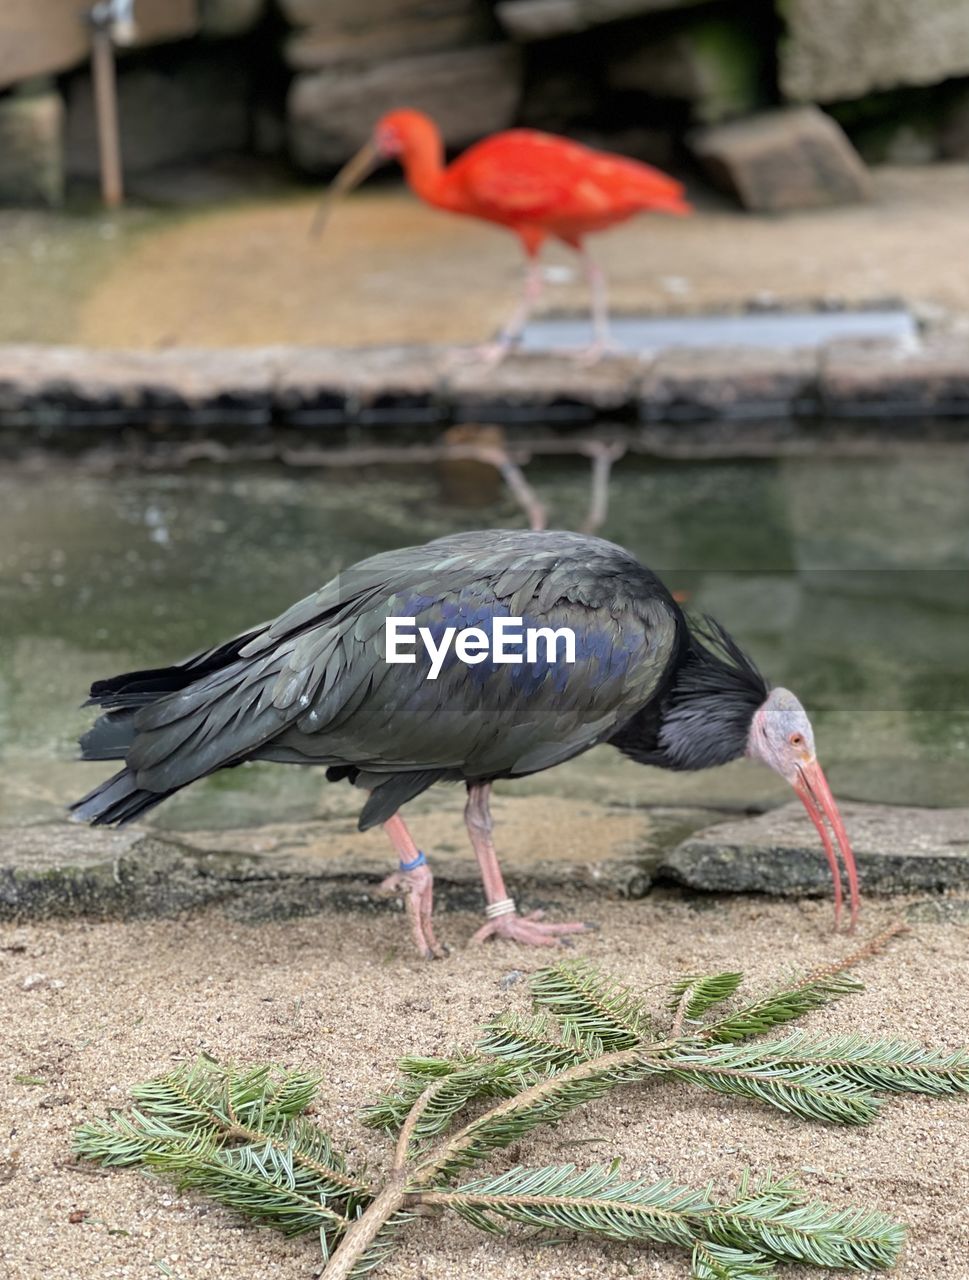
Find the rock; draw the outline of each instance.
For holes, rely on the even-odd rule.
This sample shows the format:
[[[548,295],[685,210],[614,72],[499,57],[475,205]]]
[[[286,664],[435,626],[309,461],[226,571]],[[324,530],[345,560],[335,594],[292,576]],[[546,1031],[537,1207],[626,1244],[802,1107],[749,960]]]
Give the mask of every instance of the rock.
[[[0,829],[0,920],[30,921],[53,917],[124,918],[170,914],[218,902],[237,919],[285,918],[326,909],[387,910],[378,887],[388,870],[388,856],[380,840],[358,835],[351,819],[267,825],[226,831],[165,831],[149,828],[95,829],[64,822]],[[641,897],[648,889],[662,852],[710,817],[692,809],[634,810],[562,797],[554,801],[554,812],[567,830],[595,833],[595,839],[537,851],[523,826],[521,839],[507,838],[502,860],[513,891],[541,892],[575,888],[609,896]],[[453,909],[481,909],[480,875],[464,838],[461,811],[452,804],[434,813],[436,900]],[[535,809],[535,797],[503,797],[497,807],[512,834],[512,818]]]
[[[64,71],[86,60],[90,49],[90,35],[83,16],[92,8],[92,0],[4,0],[2,8],[3,37],[0,41],[0,88],[39,75]],[[197,23],[196,0],[138,0],[136,45],[142,45],[194,35]]]
[[[297,75],[288,97],[288,131],[290,151],[296,163],[306,170],[315,171],[339,165],[365,142],[378,118],[386,111],[404,105],[423,110],[438,121],[449,147],[460,147],[488,133],[508,127],[513,122],[519,97],[521,67],[518,52],[511,45],[493,44],[459,50],[400,58],[361,69],[335,70]]]
[[[658,876],[697,890],[824,896],[831,892],[831,877],[817,833],[798,801],[756,817],[715,825],[691,836],[663,859]],[[841,810],[856,854],[862,893],[892,894],[919,890],[938,891],[969,886],[969,809],[938,810],[846,803]]]
[[[817,356],[809,350],[738,347],[713,349],[676,347],[659,354],[640,386],[640,416],[647,421],[680,421],[801,415],[816,408]]]
[[[126,174],[142,173],[162,166],[227,151],[241,151],[247,147],[249,132],[248,101],[250,85],[248,71],[236,56],[225,51],[207,50],[178,50],[164,59],[156,58],[151,65],[119,66],[118,90],[123,162]],[[97,134],[91,78],[86,71],[73,78],[69,86],[66,140],[66,162],[69,175],[91,178],[99,172]]]
[[[71,421],[74,414],[83,422],[142,424],[203,423],[265,424],[271,420],[277,354],[271,349],[194,350],[174,348],[161,351],[124,352],[50,346],[38,347],[9,345],[0,348],[0,422],[29,421],[51,427]]]
[[[263,17],[266,7],[266,0],[199,0],[199,30],[201,35],[212,38],[222,38],[238,36],[252,29]]]
[[[386,60],[483,43],[496,33],[493,19],[487,8],[474,0],[438,0],[432,4],[419,0],[388,5],[385,0],[371,0],[364,4],[330,4],[320,11],[312,25],[291,35],[285,44],[285,57],[290,66],[300,71]]]
[[[900,85],[934,84],[969,71],[969,7],[960,0],[783,0],[780,8],[786,31],[780,47],[780,85],[784,96],[793,100],[823,102],[858,98],[872,90],[885,89]]]
[[[771,212],[827,206],[870,199],[872,190],[869,173],[838,124],[812,105],[764,112],[753,117],[696,131],[689,141],[692,149],[716,182],[732,192],[746,209]]]
[[[64,110],[61,96],[54,87],[32,92],[17,92],[0,98],[0,204],[44,205],[55,206],[62,203],[64,190],[63,129]]]
[[[623,50],[609,60],[606,69],[607,82],[613,89],[647,93],[659,98],[681,99],[692,103],[695,118],[704,123],[713,123],[751,110],[766,99],[767,88],[763,46],[750,28],[732,19],[704,18],[690,23],[664,37],[656,38],[645,30],[642,36],[624,35]]]
[[[939,154],[948,159],[969,160],[969,91],[963,89],[953,97],[947,106],[939,130],[938,144]]]
[[[496,7],[498,20],[509,35],[520,41],[535,41],[578,32],[607,23],[643,14],[692,7],[702,0],[500,0]]]
[[[964,335],[944,333],[922,343],[904,346],[897,343],[848,341],[831,344],[822,354],[821,373],[821,395],[827,411],[840,417],[869,417],[888,412],[912,414],[966,414],[969,403],[969,342]]]

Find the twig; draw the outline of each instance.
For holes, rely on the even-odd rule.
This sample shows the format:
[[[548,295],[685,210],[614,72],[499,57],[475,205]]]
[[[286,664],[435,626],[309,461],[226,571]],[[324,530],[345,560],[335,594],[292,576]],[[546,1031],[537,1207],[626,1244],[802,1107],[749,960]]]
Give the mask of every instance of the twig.
[[[403,1171],[395,1171],[382,1189],[360,1217],[349,1227],[322,1273],[323,1280],[346,1280],[357,1264],[392,1217],[404,1206],[405,1200],[404,1188],[405,1178]]]
[[[403,1169],[406,1164],[410,1142],[417,1125],[424,1113],[428,1104],[439,1086],[440,1082],[436,1082],[423,1091],[410,1110],[398,1137],[393,1168],[397,1170]]]

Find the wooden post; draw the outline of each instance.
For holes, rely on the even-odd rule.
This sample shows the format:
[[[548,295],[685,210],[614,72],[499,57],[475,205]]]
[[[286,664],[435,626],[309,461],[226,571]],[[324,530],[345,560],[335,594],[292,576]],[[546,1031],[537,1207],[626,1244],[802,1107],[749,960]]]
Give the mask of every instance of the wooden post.
[[[123,202],[123,184],[114,51],[109,24],[93,26],[92,37],[92,69],[98,137],[102,198],[106,207],[112,209],[120,207]]]

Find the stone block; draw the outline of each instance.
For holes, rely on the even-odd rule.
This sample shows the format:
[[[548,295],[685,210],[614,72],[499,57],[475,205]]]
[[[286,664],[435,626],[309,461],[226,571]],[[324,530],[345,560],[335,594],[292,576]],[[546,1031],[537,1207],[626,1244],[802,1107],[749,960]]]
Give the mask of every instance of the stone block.
[[[202,35],[211,38],[221,38],[238,36],[252,29],[262,18],[266,9],[266,0],[199,0],[199,30]]]
[[[55,88],[35,92],[10,94],[0,99],[0,204],[37,205],[57,206],[62,202],[64,186],[63,142],[63,101]]]
[[[798,801],[763,815],[735,822],[721,823],[694,834],[664,859],[658,875],[691,888],[715,892],[755,892],[823,896],[831,892],[831,876],[816,831]],[[936,810],[846,803],[841,810],[855,851],[862,893],[900,893],[916,890],[941,891],[969,886],[969,812],[965,809]]]
[[[675,348],[660,354],[643,381],[640,391],[640,417],[646,421],[680,420],[695,421],[724,418],[785,417],[810,411],[816,402],[817,358],[813,351],[744,347],[708,349]]]
[[[805,106],[770,111],[745,119],[699,130],[689,139],[692,150],[717,183],[734,194],[746,209],[771,212],[827,206],[865,200],[872,196],[871,180],[866,168],[839,125],[814,106]]]
[[[965,415],[969,412],[969,341],[957,335],[942,335],[922,344],[909,346],[882,342],[841,342],[833,344],[821,354],[821,395],[828,411],[839,416],[867,416],[883,414],[915,413]]]
[[[3,0],[2,21],[3,32],[0,41],[0,88],[40,75],[61,72],[81,63],[89,57],[90,35],[83,16],[92,8],[92,0]],[[197,0],[138,0],[136,45],[145,45],[192,36],[197,28]]]
[[[220,152],[245,150],[249,139],[249,73],[235,56],[214,48],[201,51],[174,51],[163,60],[148,66],[119,66],[118,93],[123,165],[128,174],[143,173],[159,167]],[[73,78],[69,86],[66,143],[66,162],[69,175],[93,178],[99,171],[96,120],[91,79],[86,71]]]
[[[295,78],[288,97],[288,129],[290,152],[297,164],[311,172],[339,166],[366,141],[380,115],[396,107],[407,106],[423,110],[439,122],[448,147],[460,147],[488,133],[508,127],[513,122],[520,93],[521,66],[518,51],[511,45],[493,44],[447,52],[400,58],[368,67],[301,74]]]
[[[509,35],[520,41],[534,41],[580,32],[599,25],[645,14],[692,7],[703,0],[499,0],[496,9],[498,20]]]
[[[657,39],[645,29],[641,35],[625,34],[622,50],[609,60],[606,71],[607,83],[616,90],[645,92],[655,97],[689,101],[696,119],[708,124],[751,110],[766,98],[767,89],[762,42],[752,28],[735,19],[702,18]]]
[[[374,4],[350,7],[339,4],[327,7],[313,24],[292,34],[285,44],[286,61],[296,70],[303,71],[385,60],[482,43],[491,38],[495,30],[494,21],[488,9],[478,0],[438,0],[432,4],[410,1],[393,7],[386,14],[373,12]],[[377,3],[379,11],[387,6]]]
[[[825,102],[858,98],[870,92],[902,85],[932,84],[969,72],[969,6],[962,0],[782,0],[780,7],[786,30],[780,49],[780,86],[785,96],[791,100]]]

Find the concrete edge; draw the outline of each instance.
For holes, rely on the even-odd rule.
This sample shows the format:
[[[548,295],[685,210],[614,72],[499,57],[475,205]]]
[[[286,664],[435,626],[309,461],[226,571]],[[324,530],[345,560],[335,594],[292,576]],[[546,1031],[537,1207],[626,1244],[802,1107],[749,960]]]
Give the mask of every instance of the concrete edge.
[[[444,426],[465,420],[568,427],[607,419],[635,423],[731,422],[798,418],[969,417],[969,338],[941,334],[914,345],[843,340],[815,350],[774,350],[751,348],[671,349],[648,359],[610,358],[586,368],[563,356],[518,354],[494,369],[456,365],[451,349],[418,347],[340,349],[293,347],[138,351],[39,345],[0,345],[0,428],[52,442],[81,428],[114,434],[122,428],[337,428],[349,426]]]

